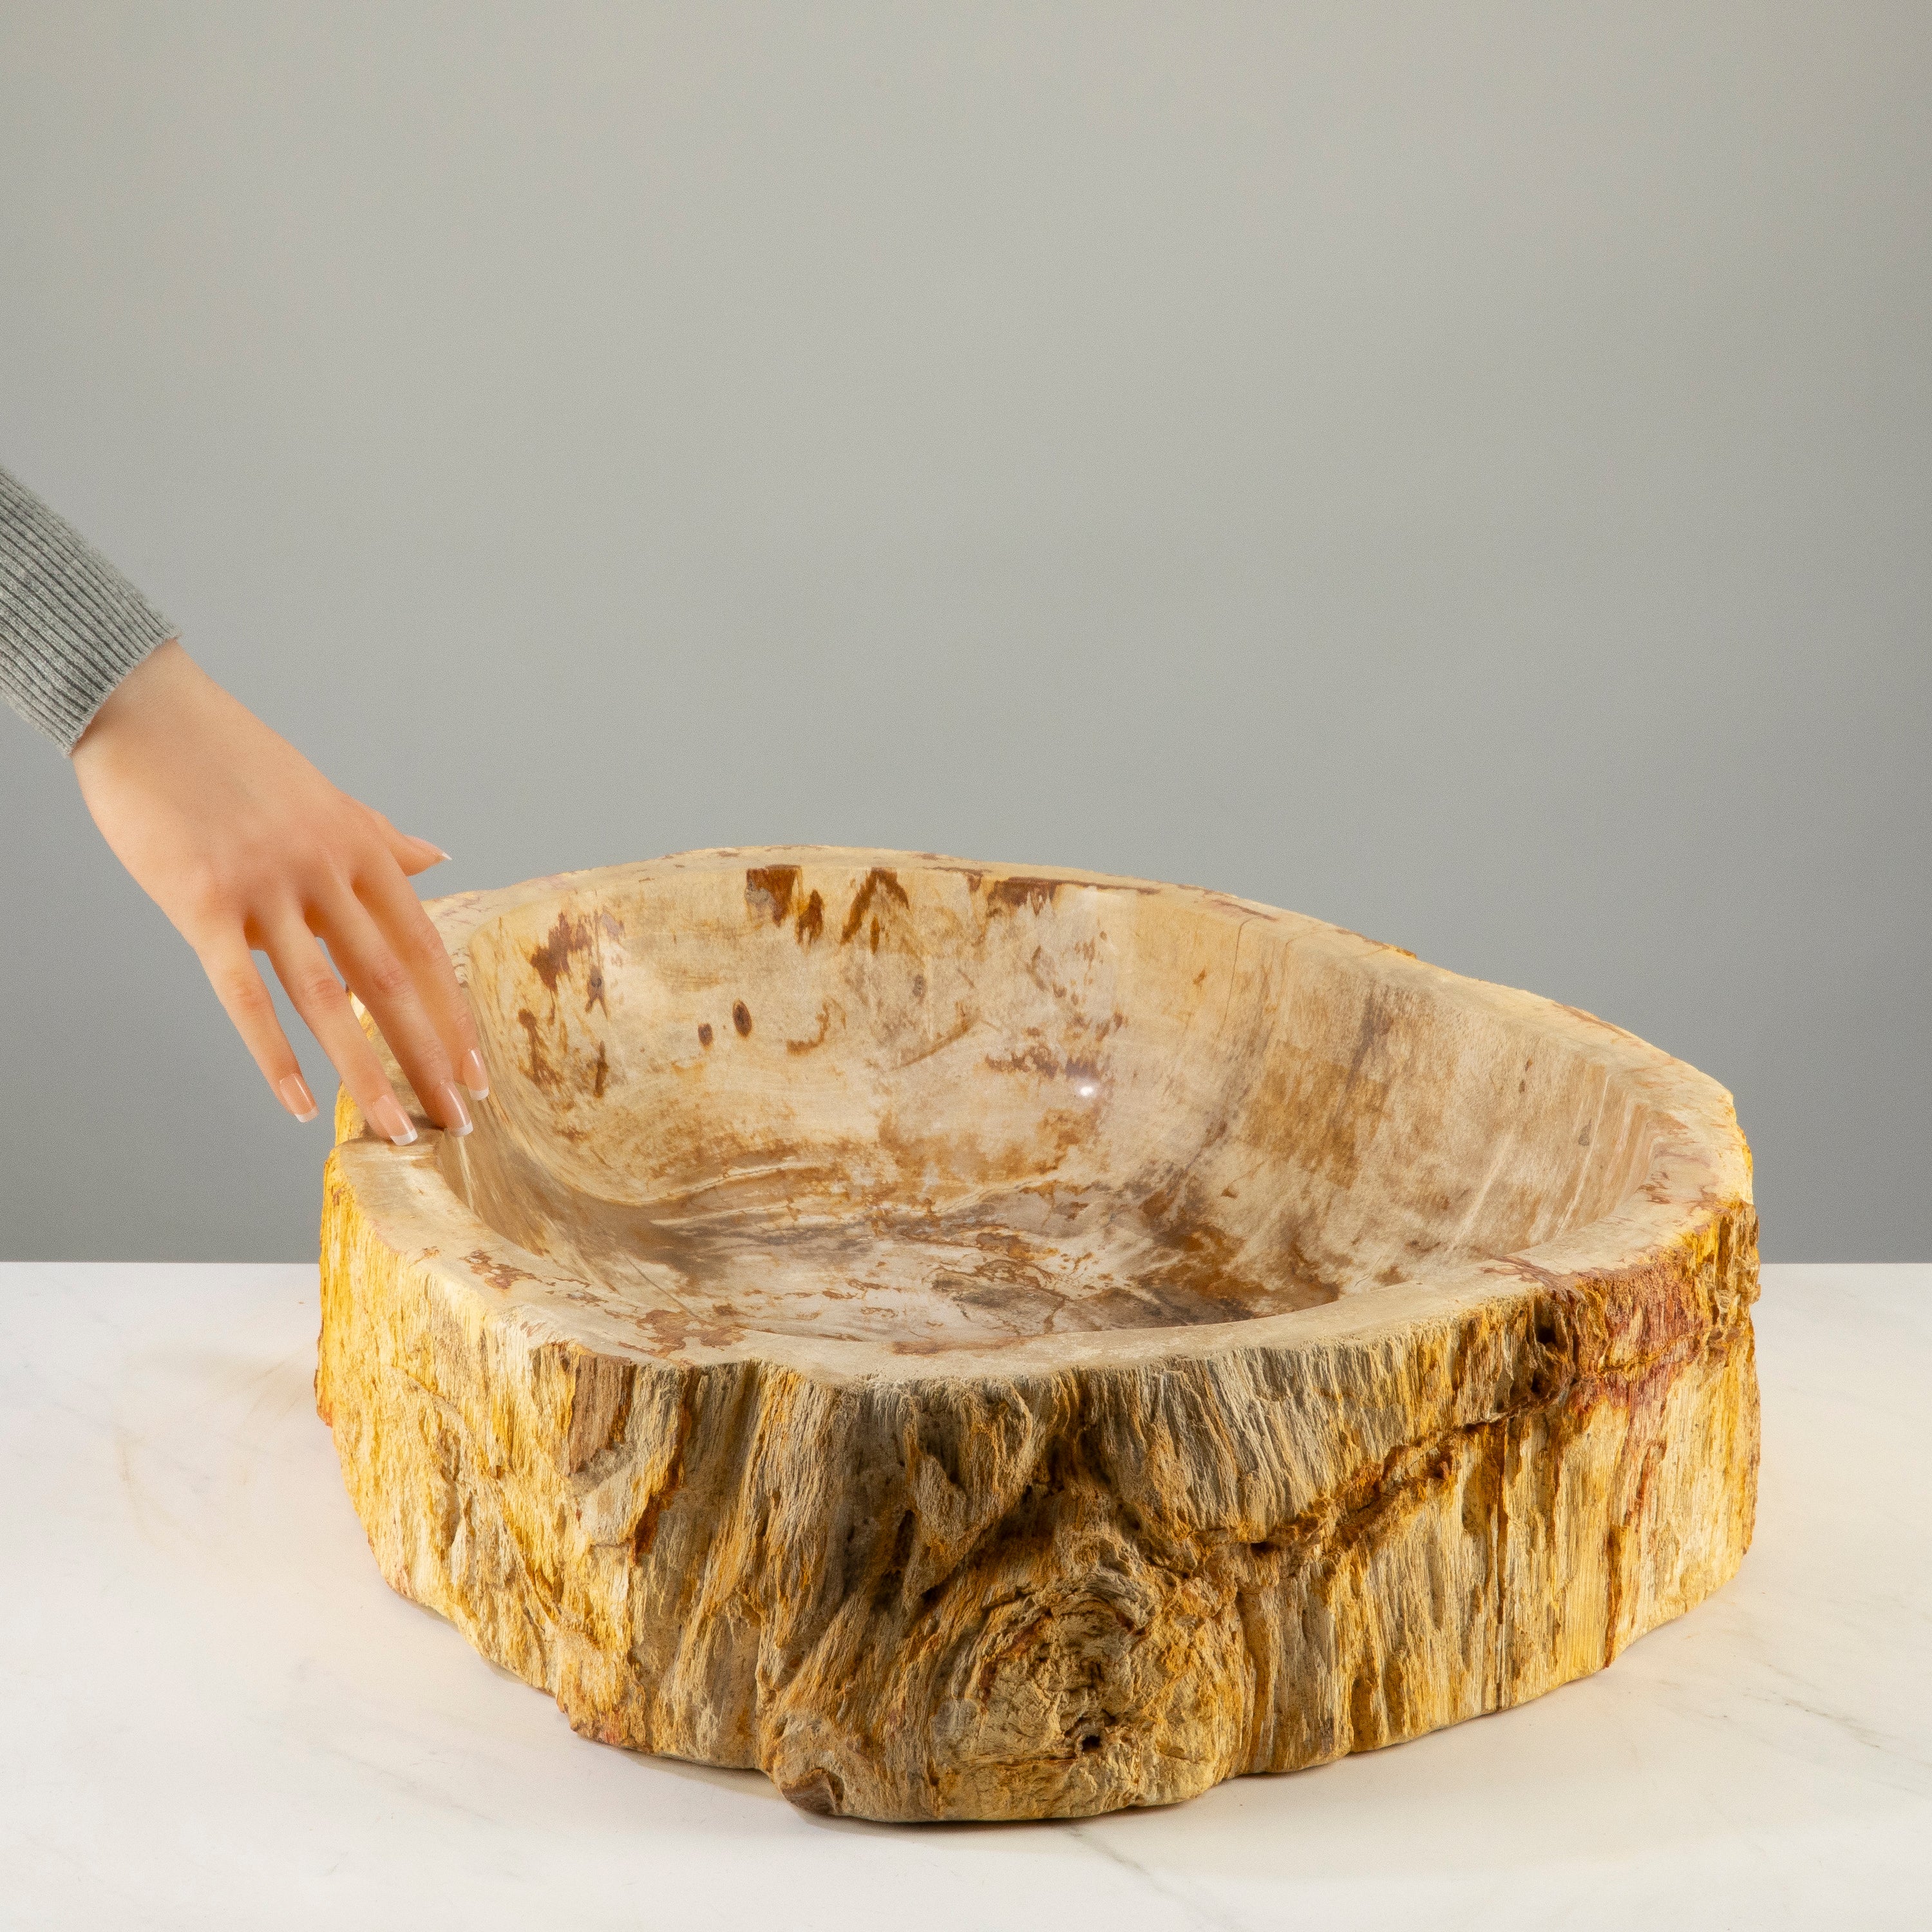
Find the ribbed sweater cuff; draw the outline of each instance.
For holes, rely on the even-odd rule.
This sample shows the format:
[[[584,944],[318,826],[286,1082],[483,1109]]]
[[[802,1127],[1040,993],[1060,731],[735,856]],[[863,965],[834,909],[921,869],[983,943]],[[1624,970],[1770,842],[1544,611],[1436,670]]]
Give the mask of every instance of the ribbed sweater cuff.
[[[4,469],[0,469],[0,696],[68,754],[120,680],[158,645],[178,634],[177,628],[84,538]]]

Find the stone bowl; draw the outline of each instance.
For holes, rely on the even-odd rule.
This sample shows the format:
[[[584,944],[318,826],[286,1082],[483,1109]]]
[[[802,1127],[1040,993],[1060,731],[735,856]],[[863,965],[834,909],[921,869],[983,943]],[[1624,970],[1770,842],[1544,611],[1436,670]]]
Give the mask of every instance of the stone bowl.
[[[899,853],[805,848],[714,850],[452,896],[431,907],[473,1002],[493,1083],[468,1138],[375,1138],[345,1096],[326,1178],[319,1402],[382,1573],[604,1743],[768,1773],[795,1804],[884,1820],[1066,1817],[1182,1799],[1234,1774],[1306,1766],[1520,1702],[1595,1669],[1730,1576],[1750,1536],[1759,1440],[1750,1308],[1757,1278],[1749,1159],[1727,1094],[1706,1076],[1588,1013],[1448,973],[1334,926],[1208,890]]]

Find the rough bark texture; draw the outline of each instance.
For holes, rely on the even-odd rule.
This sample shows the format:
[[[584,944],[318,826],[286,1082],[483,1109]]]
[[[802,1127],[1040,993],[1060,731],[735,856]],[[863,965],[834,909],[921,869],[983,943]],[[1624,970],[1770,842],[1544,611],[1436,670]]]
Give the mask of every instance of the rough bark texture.
[[[1755,1223],[1744,1144],[1716,1084],[1591,1016],[1450,975],[1329,926],[1220,896],[1071,873],[1048,879],[916,855],[815,850],[712,854],[540,881],[436,907],[486,1032],[494,1089],[469,1141],[376,1142],[345,1096],[326,1180],[319,1402],[382,1574],[605,1742],[766,1772],[805,1808],[893,1820],[1068,1816],[1184,1798],[1237,1773],[1297,1768],[1518,1702],[1592,1670],[1724,1582],[1750,1540],[1757,1463]]]

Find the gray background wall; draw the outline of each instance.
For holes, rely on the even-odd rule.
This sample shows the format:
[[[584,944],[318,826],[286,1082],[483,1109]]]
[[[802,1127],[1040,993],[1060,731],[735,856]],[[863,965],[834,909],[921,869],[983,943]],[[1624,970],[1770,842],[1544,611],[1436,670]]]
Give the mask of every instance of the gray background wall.
[[[1724,1079],[1755,1145],[1766,1255],[1778,1259],[1932,1257],[1928,724],[1932,718],[1932,8],[1886,5],[814,7],[116,5],[12,0],[0,12],[0,458],[65,510],[172,614],[198,658],[346,787],[457,853],[448,888],[719,842],[868,842],[1178,878],[1291,906],[1604,1013]],[[0,716],[0,1253],[22,1258],[311,1255],[326,1130],[281,1115],[176,938],[99,844],[58,754]]]

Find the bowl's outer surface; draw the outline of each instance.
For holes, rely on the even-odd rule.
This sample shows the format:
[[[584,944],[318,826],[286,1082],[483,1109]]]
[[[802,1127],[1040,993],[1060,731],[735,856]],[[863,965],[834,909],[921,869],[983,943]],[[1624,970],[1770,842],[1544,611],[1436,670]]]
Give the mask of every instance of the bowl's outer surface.
[[[1750,1539],[1759,1442],[1750,1310],[1757,1283],[1749,1159],[1726,1094],[1704,1076],[1588,1014],[1453,975],[1319,922],[1195,889],[900,854],[811,848],[724,850],[541,880],[431,906],[476,1008],[493,1075],[472,1136],[397,1148],[371,1137],[345,1095],[326,1180],[319,1401],[382,1573],[607,1742],[770,1773],[795,1803],[886,1820],[1064,1816],[1183,1798],[1234,1774],[1304,1766],[1519,1702],[1591,1670],[1725,1581]]]

